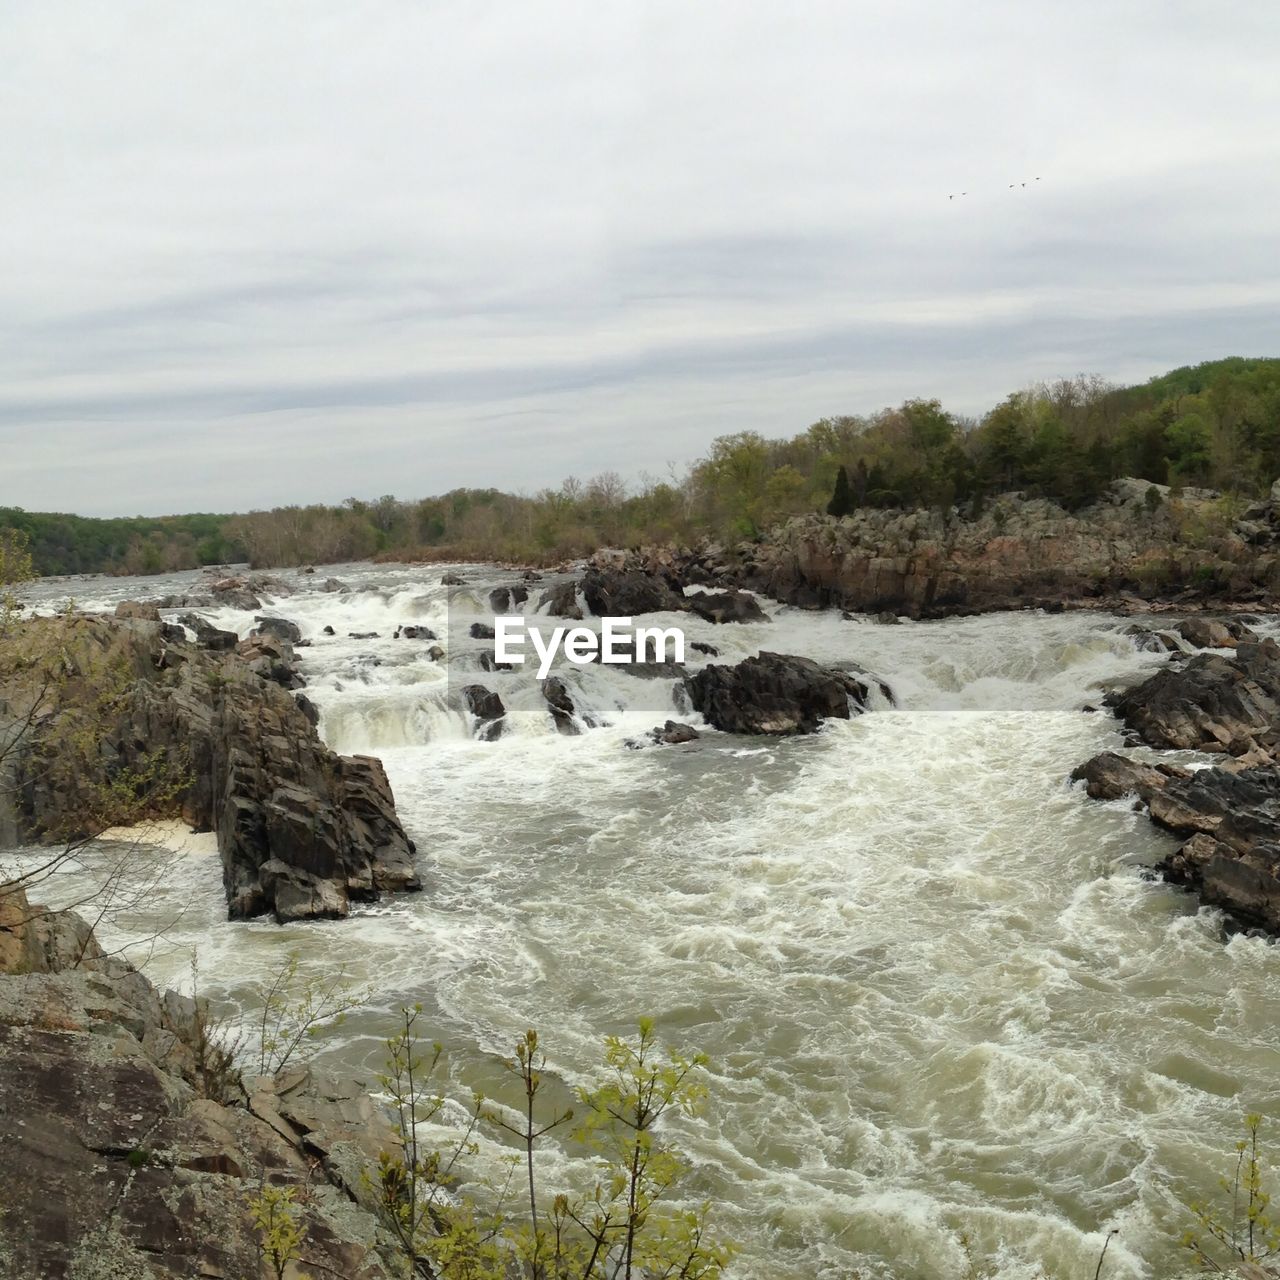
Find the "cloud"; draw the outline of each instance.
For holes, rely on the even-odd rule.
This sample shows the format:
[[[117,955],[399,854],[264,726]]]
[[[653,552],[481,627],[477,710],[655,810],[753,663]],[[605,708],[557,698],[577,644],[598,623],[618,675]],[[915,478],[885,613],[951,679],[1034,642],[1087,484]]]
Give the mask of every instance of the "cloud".
[[[0,18],[8,74],[0,81],[0,126],[15,144],[0,179],[11,264],[0,278],[0,503],[95,512],[225,509],[391,491],[414,497],[464,483],[526,488],[611,467],[632,475],[696,456],[716,434],[747,428],[789,434],[825,413],[865,411],[921,393],[971,413],[1031,379],[1087,371],[1135,379],[1193,359],[1280,351],[1280,229],[1270,215],[1280,194],[1274,121],[1280,96],[1268,55],[1280,25],[1267,6],[1151,3],[1030,6],[1000,0],[679,5],[659,0],[598,6],[552,0],[519,7],[473,0],[189,4],[16,2]]]

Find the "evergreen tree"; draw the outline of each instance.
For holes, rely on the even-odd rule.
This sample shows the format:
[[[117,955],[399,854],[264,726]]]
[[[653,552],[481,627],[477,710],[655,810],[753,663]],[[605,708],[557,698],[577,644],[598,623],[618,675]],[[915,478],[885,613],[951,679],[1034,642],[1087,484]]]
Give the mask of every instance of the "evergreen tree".
[[[828,514],[837,518],[851,514],[855,508],[846,467],[842,464],[838,470],[832,497],[826,508]]]

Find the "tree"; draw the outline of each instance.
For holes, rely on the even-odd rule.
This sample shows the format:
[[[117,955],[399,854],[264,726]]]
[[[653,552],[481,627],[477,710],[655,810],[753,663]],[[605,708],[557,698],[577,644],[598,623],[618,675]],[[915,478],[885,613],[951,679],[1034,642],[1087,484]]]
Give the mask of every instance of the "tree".
[[[828,514],[837,518],[851,515],[855,508],[846,466],[841,465],[837,473],[833,494],[826,508]]]

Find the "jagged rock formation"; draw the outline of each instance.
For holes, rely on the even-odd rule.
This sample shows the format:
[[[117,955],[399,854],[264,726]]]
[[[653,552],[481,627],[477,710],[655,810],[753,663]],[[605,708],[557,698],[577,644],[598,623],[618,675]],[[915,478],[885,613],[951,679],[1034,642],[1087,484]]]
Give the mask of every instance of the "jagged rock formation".
[[[394,1134],[359,1090],[300,1071],[261,1081],[246,1100],[223,1053],[210,1043],[205,1014],[192,1000],[156,990],[124,960],[105,956],[79,917],[30,907],[22,893],[0,893],[0,1140],[7,1156],[0,1166],[0,1275],[78,1280],[187,1280],[191,1277],[256,1277],[266,1275],[246,1199],[263,1183],[296,1187],[306,1272],[362,1280],[388,1280],[392,1273],[376,1250],[379,1228],[358,1170],[375,1164],[379,1149],[394,1150]]]
[[[584,574],[581,584],[582,595],[590,612],[596,616],[629,617],[655,612],[681,612],[689,610],[689,603],[681,593],[678,581],[671,581],[659,574],[637,569],[613,569],[592,567]]]
[[[866,708],[875,688],[891,701],[889,686],[865,672],[823,667],[809,658],[765,652],[732,666],[709,664],[684,682],[692,705],[715,727],[730,733],[784,735],[816,732],[825,718],[846,718]]]
[[[1159,868],[1167,880],[1192,888],[1204,903],[1222,908],[1242,923],[1280,934],[1280,658],[1280,647],[1273,641],[1241,640],[1234,655],[1203,653],[1186,660],[1180,655],[1145,681],[1107,699],[1135,737],[1156,748],[1207,751],[1231,757],[1224,766],[1193,771],[1164,763],[1152,765],[1107,751],[1074,772],[1094,799],[1115,799],[1131,793],[1146,805],[1152,821],[1185,841]],[[1212,632],[1204,633],[1204,643],[1214,643]]]
[[[412,846],[398,820],[390,787],[380,762],[370,757],[339,757],[318,738],[311,716],[269,674],[254,675],[255,661],[206,651],[174,638],[156,624],[82,616],[71,620],[63,644],[71,670],[55,704],[45,707],[19,771],[18,824],[28,838],[73,833],[78,814],[93,812],[91,792],[122,772],[161,757],[180,771],[184,783],[158,803],[196,829],[217,831],[230,917],[244,918],[272,912],[280,921],[346,915],[352,901],[375,900],[381,892],[419,889]],[[119,693],[103,709],[95,771],[40,757],[41,735],[54,732],[64,706],[90,705],[105,671],[121,682]]]
[[[1165,492],[1153,509],[1144,496],[1154,487],[1142,481],[1118,480],[1104,500],[1072,513],[1047,500],[1004,494],[976,516],[953,509],[947,512],[862,509],[847,517],[804,515],[768,531],[759,541],[724,547],[709,542],[691,551],[656,548],[623,559],[620,568],[674,575],[679,582],[743,587],[792,605],[809,608],[838,607],[859,612],[892,611],[916,618],[1097,600],[1138,603],[1151,600],[1248,602],[1269,599],[1280,585],[1280,498],[1258,505],[1234,520],[1218,505],[1216,493],[1189,490],[1176,497]]]

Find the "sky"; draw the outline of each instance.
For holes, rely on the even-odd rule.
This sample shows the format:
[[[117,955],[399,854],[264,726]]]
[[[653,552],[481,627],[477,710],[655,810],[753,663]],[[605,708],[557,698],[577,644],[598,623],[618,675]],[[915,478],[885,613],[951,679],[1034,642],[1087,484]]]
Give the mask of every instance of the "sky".
[[[1037,380],[1090,372],[1124,383],[1221,355],[1280,355],[1280,7],[1271,0],[681,0],[183,0],[4,0],[0,31],[0,504],[98,515],[244,509],[390,493],[413,499],[465,485],[533,492],[570,474],[666,475],[731,431],[791,436],[822,416],[867,412],[920,395],[972,415]]]

